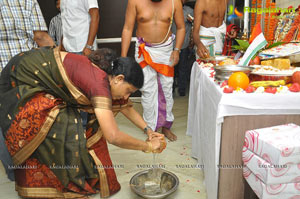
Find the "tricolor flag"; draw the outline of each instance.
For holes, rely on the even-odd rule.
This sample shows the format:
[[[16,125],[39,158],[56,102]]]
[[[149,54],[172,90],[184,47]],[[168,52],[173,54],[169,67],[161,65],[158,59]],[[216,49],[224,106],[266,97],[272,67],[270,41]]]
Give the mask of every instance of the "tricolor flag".
[[[239,65],[249,66],[248,65],[253,56],[261,49],[267,45],[267,42],[262,32],[261,27],[259,22],[254,28],[250,37],[249,41],[250,45],[247,49],[245,53],[239,63]]]

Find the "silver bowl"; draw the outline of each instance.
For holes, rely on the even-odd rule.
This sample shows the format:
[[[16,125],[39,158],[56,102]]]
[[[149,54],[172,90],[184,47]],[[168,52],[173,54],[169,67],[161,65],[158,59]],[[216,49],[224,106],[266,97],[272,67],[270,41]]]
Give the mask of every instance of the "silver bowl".
[[[164,198],[168,196],[177,190],[179,184],[179,180],[177,176],[174,174],[170,172],[163,169],[157,169],[159,173],[160,179],[159,178],[160,184],[155,184],[153,179],[148,176],[155,170],[151,169],[148,169],[150,170],[146,170],[139,172],[132,177],[130,181],[130,186],[132,191],[138,195],[144,198],[151,199],[160,199]]]
[[[223,66],[216,66],[214,67],[215,73],[215,78],[217,81],[221,81],[228,80],[231,74],[235,72],[243,72],[248,75],[249,75],[254,68],[252,67],[247,66],[233,65],[225,65]]]

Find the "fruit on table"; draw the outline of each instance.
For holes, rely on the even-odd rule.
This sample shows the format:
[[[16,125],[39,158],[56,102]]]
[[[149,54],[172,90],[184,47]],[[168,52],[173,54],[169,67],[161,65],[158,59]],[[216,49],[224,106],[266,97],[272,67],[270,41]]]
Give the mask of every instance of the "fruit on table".
[[[275,94],[277,92],[277,88],[275,87],[269,87],[265,89],[266,94],[267,93],[271,93]]]
[[[255,87],[251,86],[253,85],[248,85],[248,86],[245,90],[246,93],[253,93],[255,91]]]
[[[228,80],[224,80],[226,81],[223,81],[220,87],[222,88],[228,85]]]
[[[261,63],[259,56],[257,56],[253,59],[251,59],[249,65],[260,65]]]
[[[293,92],[299,92],[300,90],[300,85],[297,83],[293,83],[289,88],[290,91]]]
[[[297,83],[300,84],[300,71],[297,71],[293,73],[292,77],[292,81],[293,83]]]
[[[257,88],[261,86],[266,88],[267,87],[276,87],[281,85],[285,85],[285,81],[283,80],[280,80],[276,81],[254,81],[249,84],[253,86],[256,88]]]
[[[225,86],[223,90],[224,93],[232,93],[234,89],[232,88],[234,87],[226,86]]]
[[[232,74],[231,75],[228,80],[228,85],[234,88],[234,90],[238,88],[239,87],[245,90],[248,87],[249,83],[249,79],[247,75],[245,73],[241,72],[236,72]]]

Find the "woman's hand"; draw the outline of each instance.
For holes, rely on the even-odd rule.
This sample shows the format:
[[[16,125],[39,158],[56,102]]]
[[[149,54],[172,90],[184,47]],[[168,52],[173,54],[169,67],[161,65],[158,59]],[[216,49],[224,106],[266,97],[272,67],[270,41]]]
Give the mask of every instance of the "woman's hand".
[[[155,137],[150,141],[149,141],[152,145],[152,152],[155,153],[160,153],[166,148],[166,144],[167,145],[164,137]]]
[[[160,133],[152,131],[150,128],[147,132],[148,138],[147,140],[151,141],[153,139],[151,138],[157,137],[164,138],[164,135]]]

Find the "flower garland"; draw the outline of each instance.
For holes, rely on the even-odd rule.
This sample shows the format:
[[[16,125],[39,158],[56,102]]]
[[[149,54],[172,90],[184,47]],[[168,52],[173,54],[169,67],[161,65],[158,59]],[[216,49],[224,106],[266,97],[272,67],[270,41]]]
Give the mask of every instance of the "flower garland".
[[[296,36],[295,34],[300,25],[300,15],[298,12],[298,15],[294,21],[294,24],[293,22],[292,26],[288,32],[283,40],[285,42],[291,42],[294,38]],[[299,37],[299,31],[298,33],[298,39]]]
[[[278,17],[279,17],[279,21],[276,28],[274,35],[274,42],[278,42],[279,40],[279,38],[281,31],[283,28],[285,21],[283,18],[283,14],[285,13],[281,13]]]
[[[278,22],[279,21],[277,17],[276,18],[277,13],[273,13],[275,12],[271,13],[270,14],[270,20],[269,27],[268,32],[269,30],[268,37],[268,41],[271,43],[273,43],[274,39],[274,37],[276,25]],[[272,9],[276,8],[276,3],[271,3],[271,7]]]
[[[298,35],[296,41],[299,41],[300,43],[300,29],[298,27]]]
[[[286,15],[286,19],[287,21],[284,26],[280,35],[279,40],[279,41],[283,41],[289,31],[291,30],[293,22],[294,19],[296,14],[292,12],[291,13]]]

